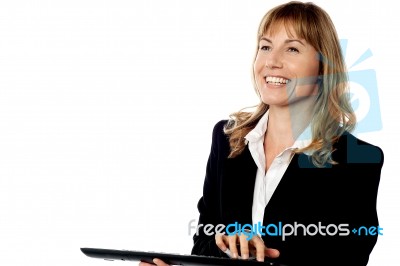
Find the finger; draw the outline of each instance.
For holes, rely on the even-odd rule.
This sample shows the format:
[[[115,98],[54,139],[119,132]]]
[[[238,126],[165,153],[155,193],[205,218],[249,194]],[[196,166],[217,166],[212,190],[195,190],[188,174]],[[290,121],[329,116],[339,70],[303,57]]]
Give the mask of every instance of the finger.
[[[152,264],[145,262],[141,262],[140,261],[139,266],[154,266],[154,264]]]
[[[216,234],[215,238],[216,244],[221,250],[225,252],[227,250],[227,246],[224,240],[224,236],[225,237],[223,234]]]
[[[228,236],[229,248],[232,254],[232,258],[238,258],[237,241],[237,235],[231,235],[233,236]]]
[[[254,236],[250,241],[253,246],[254,247],[256,251],[255,253],[257,260],[262,262],[264,261],[265,253],[265,248],[266,248],[263,241],[260,237],[256,236]]]
[[[245,236],[243,233],[239,238],[240,244],[240,250],[241,258],[244,259],[248,259],[249,257],[249,245],[246,234]]]
[[[157,258],[153,259],[153,262],[158,266],[170,266],[168,264],[161,260]]]
[[[266,257],[272,258],[276,258],[280,256],[280,254],[279,250],[271,248],[265,248],[265,252],[264,253]]]

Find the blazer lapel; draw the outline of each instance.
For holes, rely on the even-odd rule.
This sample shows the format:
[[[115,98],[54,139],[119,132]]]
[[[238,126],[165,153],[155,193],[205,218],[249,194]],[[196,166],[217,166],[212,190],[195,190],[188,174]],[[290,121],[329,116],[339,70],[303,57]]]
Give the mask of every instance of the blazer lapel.
[[[253,159],[247,146],[246,146],[245,150],[237,157],[225,160],[225,171],[222,175],[221,182],[221,201],[223,213],[222,212],[223,221],[228,224],[237,222],[243,224],[252,223],[252,208],[254,189],[257,167]]]

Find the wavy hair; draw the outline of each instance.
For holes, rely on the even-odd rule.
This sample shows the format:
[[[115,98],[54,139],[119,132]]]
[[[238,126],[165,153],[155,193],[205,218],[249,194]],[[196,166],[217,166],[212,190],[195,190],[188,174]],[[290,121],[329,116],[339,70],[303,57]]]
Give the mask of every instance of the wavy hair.
[[[297,153],[307,151],[311,152],[311,159],[313,164],[318,167],[322,167],[327,163],[335,164],[331,157],[333,150],[333,143],[346,131],[350,132],[354,129],[356,118],[349,99],[347,70],[343,58],[337,33],[333,23],[327,13],[315,4],[293,1],[278,6],[270,10],[262,19],[258,29],[257,44],[265,33],[273,31],[275,26],[282,22],[288,32],[292,29],[298,37],[304,39],[317,50],[320,56],[319,77],[319,87],[316,99],[314,112],[311,122],[312,140],[310,145],[302,149],[297,149]],[[254,88],[261,101],[253,112],[247,112],[243,109],[230,115],[230,119],[224,130],[229,137],[230,149],[229,158],[234,158],[244,150],[246,145],[244,137],[255,127],[260,119],[270,107],[263,103],[255,81],[255,74],[253,69],[252,76]]]

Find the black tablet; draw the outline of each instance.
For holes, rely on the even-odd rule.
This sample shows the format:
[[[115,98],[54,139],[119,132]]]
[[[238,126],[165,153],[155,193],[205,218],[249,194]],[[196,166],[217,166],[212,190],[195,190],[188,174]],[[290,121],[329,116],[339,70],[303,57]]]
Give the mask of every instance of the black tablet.
[[[81,248],[81,251],[86,255],[93,258],[97,258],[107,260],[137,261],[147,262],[153,264],[153,258],[158,258],[171,265],[183,265],[187,266],[204,265],[227,266],[241,265],[246,266],[288,266],[271,261],[259,262],[255,260],[245,260],[225,258],[193,255],[186,255],[167,253],[137,251],[121,250],[105,249],[91,248]]]

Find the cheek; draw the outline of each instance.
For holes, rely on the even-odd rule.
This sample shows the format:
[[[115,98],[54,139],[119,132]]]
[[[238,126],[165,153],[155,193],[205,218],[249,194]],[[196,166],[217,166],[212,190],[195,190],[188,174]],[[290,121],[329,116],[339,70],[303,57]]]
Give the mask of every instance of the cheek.
[[[315,62],[312,67],[311,65],[310,68],[310,76],[313,76],[318,77],[319,75],[319,62]]]
[[[317,77],[319,74],[320,62],[317,57],[313,56],[308,62],[309,62],[308,65],[309,67],[307,68],[308,74],[308,76],[313,76]]]
[[[258,54],[254,62],[253,67],[255,73],[258,73],[263,70],[265,64],[265,60],[262,60],[264,59],[260,56]]]
[[[298,65],[294,68],[292,68],[292,70],[295,74],[295,75],[298,80],[298,86],[305,87],[315,86],[318,78],[319,72],[319,66],[311,65],[310,66],[310,62],[304,62],[304,64]]]
[[[296,65],[297,75],[299,79],[299,83],[295,89],[297,97],[303,97],[307,96],[316,95],[318,91],[318,84],[317,86],[319,71],[319,62],[315,58],[304,60],[301,64]]]

